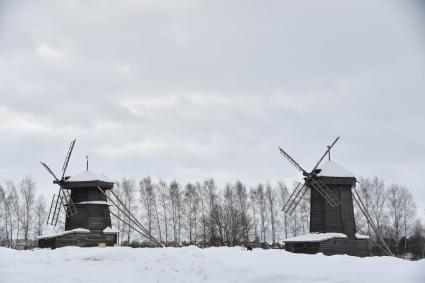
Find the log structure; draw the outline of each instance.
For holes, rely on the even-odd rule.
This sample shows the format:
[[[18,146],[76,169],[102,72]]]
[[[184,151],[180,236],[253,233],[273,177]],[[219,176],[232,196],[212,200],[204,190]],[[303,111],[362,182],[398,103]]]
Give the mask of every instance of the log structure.
[[[304,235],[284,240],[286,250],[298,253],[316,253],[321,252],[327,255],[338,254],[345,254],[359,256],[369,256],[369,246],[368,237],[357,234],[355,222],[354,213],[352,189],[356,183],[356,179],[352,174],[333,162],[326,162],[319,168],[320,172],[316,177],[329,188],[330,193],[334,195],[339,204],[335,206],[331,206],[321,194],[307,182],[306,186],[310,191],[310,233],[319,236],[314,239]],[[337,233],[343,235],[338,237]],[[323,238],[319,238],[322,234]]]
[[[356,228],[354,214],[352,190],[355,190],[356,179],[354,175],[330,160],[330,151],[339,139],[338,136],[321,157],[311,171],[307,171],[303,168],[283,149],[279,148],[282,155],[303,175],[304,183],[299,182],[298,184],[284,205],[283,210],[286,214],[291,215],[294,211],[307,192],[310,192],[310,234],[289,238],[284,240],[286,250],[299,253],[314,253],[321,252],[328,255],[337,254],[346,254],[358,256],[365,256],[369,255],[369,246],[368,237],[356,234]],[[321,163],[327,155],[329,161]],[[354,199],[358,204],[358,199]]]
[[[70,145],[64,161],[60,178],[57,177],[47,164],[41,162],[42,165],[54,179],[53,183],[59,185],[59,192],[53,196],[47,220],[47,224],[56,226],[58,222],[61,212],[65,211],[65,231],[60,233],[45,235],[39,237],[38,246],[43,248],[48,247],[53,248],[67,246],[78,246],[83,247],[96,246],[100,244],[111,246],[118,242],[119,231],[111,229],[111,214],[132,229],[150,241],[152,246],[161,247],[164,245],[151,234],[150,230],[146,229],[112,190],[114,183],[107,180],[106,177],[95,174],[88,170],[88,156],[86,155],[87,160],[86,171],[70,177],[65,177],[66,172],[76,140],[74,139]],[[122,214],[121,217],[109,210],[111,205]]]
[[[73,245],[82,247],[97,246],[102,242],[107,246],[112,246],[117,243],[119,231],[115,231],[111,228],[111,219],[110,215],[109,204],[106,197],[98,188],[102,188],[103,191],[107,191],[113,188],[114,183],[107,180],[105,177],[97,175],[89,171],[85,171],[77,175],[65,178],[64,181],[54,181],[54,183],[60,182],[61,190],[67,190],[70,198],[64,206],[66,210],[65,228],[64,232],[51,235],[46,235],[39,237],[38,247],[48,247],[53,248]],[[75,209],[77,213],[70,213],[70,209]]]

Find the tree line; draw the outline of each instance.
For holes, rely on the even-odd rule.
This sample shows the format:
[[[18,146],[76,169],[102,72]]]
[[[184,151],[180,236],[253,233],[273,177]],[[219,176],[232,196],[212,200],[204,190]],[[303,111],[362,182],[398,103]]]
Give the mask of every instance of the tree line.
[[[308,233],[310,212],[308,193],[301,201],[291,216],[280,211],[296,184],[289,187],[283,182],[259,184],[253,187],[248,187],[240,181],[229,183],[219,189],[214,179],[184,184],[180,184],[175,180],[168,183],[163,180],[154,181],[148,176],[139,181],[126,178],[116,182],[114,190],[125,206],[140,220],[150,233],[166,245],[231,246],[248,244],[258,246],[278,246],[284,238]],[[400,255],[410,252],[416,257],[424,258],[425,248],[424,229],[421,221],[416,214],[416,207],[413,197],[407,188],[398,184],[385,185],[384,181],[375,178],[360,178],[357,190],[368,212],[378,228],[379,233],[386,239],[395,254]],[[27,247],[31,241],[46,230],[47,206],[46,200],[41,196],[36,197],[35,183],[29,176],[18,183],[8,181],[0,184],[0,245],[14,248]],[[112,216],[114,228],[120,230],[120,240],[122,244],[136,246],[149,244],[141,237],[127,223]],[[377,236],[359,209],[355,206],[357,232],[371,236],[372,254],[380,254],[377,243]],[[119,211],[114,211],[120,219],[126,219]]]
[[[0,245],[13,248],[25,248],[32,246],[36,237],[42,235],[45,230],[47,218],[46,201],[42,195],[36,196],[36,186],[31,177],[26,177],[17,184],[11,181],[0,183]]]

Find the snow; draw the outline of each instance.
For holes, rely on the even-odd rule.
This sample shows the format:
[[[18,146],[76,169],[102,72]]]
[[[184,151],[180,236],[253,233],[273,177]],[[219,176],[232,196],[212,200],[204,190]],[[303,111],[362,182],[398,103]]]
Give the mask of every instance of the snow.
[[[332,161],[326,161],[328,162],[324,162],[320,165],[319,165],[318,169],[321,169],[321,172],[316,175],[318,176],[339,177],[355,177],[353,173],[350,172],[341,166],[336,163]]]
[[[344,234],[340,233],[309,233],[311,234],[306,234],[298,236],[285,239],[283,242],[316,242],[337,238],[346,238],[348,237]]]
[[[56,233],[52,234],[48,234],[44,235],[38,237],[38,239],[44,239],[49,238],[56,237],[68,234],[75,233],[89,233],[90,231],[90,230],[82,228],[75,228],[75,229],[63,231],[63,232]]]
[[[103,233],[108,234],[115,234],[120,233],[120,231],[116,229],[114,229],[108,226],[109,227],[106,227],[103,231]]]
[[[102,175],[98,175],[92,172],[87,170],[88,171],[82,171],[84,172],[72,176],[67,179],[68,182],[80,182],[95,181],[99,181],[110,182],[107,178],[107,177]]]
[[[147,283],[156,282],[182,282],[193,283],[208,282],[215,283],[242,282],[249,283],[298,282],[323,282],[332,283],[337,282],[352,283],[356,282],[369,283],[383,282],[388,283],[396,283],[425,282],[425,260],[413,262],[391,257],[375,257],[363,258],[340,255],[334,256],[295,254],[280,250],[269,250],[255,249],[251,252],[238,247],[230,248],[224,247],[200,249],[195,247],[175,248],[156,248],[134,249],[126,247],[88,248],[66,247],[53,250],[41,249],[22,251],[0,248],[0,283],[52,282],[67,283],[92,282],[113,283],[120,282],[124,283],[141,282]]]
[[[367,235],[360,234],[356,233],[355,236],[357,239],[369,239],[371,238]]]
[[[73,203],[76,204],[106,204],[110,206],[112,206],[112,204],[106,201],[82,201],[84,202]]]

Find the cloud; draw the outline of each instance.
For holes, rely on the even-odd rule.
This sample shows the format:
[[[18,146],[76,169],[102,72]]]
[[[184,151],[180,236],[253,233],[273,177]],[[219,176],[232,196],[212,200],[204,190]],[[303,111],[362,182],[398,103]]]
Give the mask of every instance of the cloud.
[[[68,56],[67,52],[63,49],[58,48],[53,46],[46,43],[43,43],[37,46],[37,52],[44,58],[48,60],[63,60],[67,58]]]
[[[212,176],[223,183],[239,179],[253,185],[261,181],[293,178],[296,172],[278,153],[277,146],[282,145],[307,168],[313,165],[328,143],[339,134],[343,137],[331,156],[358,175],[369,176],[377,175],[388,181],[408,185],[425,208],[421,175],[424,170],[425,116],[423,111],[425,83],[425,42],[423,38],[423,5],[394,1],[377,2],[365,1],[272,1],[267,3],[252,1],[129,1],[116,2],[92,1],[39,1],[35,2],[3,1],[0,11],[0,119],[1,147],[0,166],[2,175],[17,179],[29,173],[37,178],[41,192],[52,188],[38,162],[44,160],[58,169],[70,140],[77,137],[77,143],[69,171],[76,173],[84,168],[84,157],[88,152],[92,168],[113,178],[125,176],[141,177],[149,174],[167,179],[196,180]]]

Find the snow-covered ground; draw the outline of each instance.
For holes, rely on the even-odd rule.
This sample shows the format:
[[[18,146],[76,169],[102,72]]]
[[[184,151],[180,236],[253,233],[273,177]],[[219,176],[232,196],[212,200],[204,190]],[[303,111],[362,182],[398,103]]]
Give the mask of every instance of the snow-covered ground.
[[[104,283],[149,282],[249,282],[254,283],[283,282],[374,282],[398,282],[425,282],[425,260],[411,262],[396,258],[384,257],[376,257],[362,258],[347,256],[333,256],[294,254],[280,250],[269,250],[255,249],[251,252],[243,250],[239,247],[231,248],[214,248],[200,249],[195,247],[177,248],[135,249],[122,247],[112,248],[87,248],[67,247],[54,250],[48,249],[28,251],[18,251],[0,248],[0,283],[73,282],[100,282]]]

